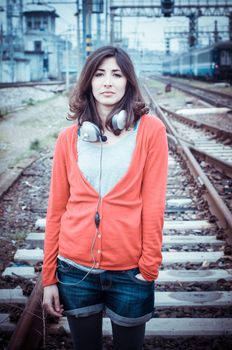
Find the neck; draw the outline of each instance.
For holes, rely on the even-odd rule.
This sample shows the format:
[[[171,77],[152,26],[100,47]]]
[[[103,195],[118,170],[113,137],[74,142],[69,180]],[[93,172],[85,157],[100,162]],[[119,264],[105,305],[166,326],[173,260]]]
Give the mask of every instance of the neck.
[[[112,109],[112,107],[110,106],[97,105],[96,108],[97,106],[97,110],[100,117],[103,122],[103,125],[106,121],[107,117],[111,111]]]

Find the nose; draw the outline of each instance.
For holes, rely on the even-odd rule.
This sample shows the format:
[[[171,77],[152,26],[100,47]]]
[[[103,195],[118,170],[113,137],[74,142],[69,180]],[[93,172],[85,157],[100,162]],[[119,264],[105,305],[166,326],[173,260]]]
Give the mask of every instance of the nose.
[[[111,76],[110,75],[106,75],[105,77],[104,84],[105,87],[109,87],[112,86]]]

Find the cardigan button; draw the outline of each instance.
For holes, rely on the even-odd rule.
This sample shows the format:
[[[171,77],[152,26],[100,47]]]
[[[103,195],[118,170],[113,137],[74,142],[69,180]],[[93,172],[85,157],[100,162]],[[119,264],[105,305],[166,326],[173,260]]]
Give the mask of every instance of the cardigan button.
[[[100,254],[101,252],[101,250],[98,250],[97,253]]]

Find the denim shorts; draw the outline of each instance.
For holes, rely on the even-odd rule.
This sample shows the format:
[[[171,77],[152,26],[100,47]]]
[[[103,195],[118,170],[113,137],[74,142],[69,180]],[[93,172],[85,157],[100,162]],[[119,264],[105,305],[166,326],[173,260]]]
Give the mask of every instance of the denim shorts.
[[[109,317],[116,324],[128,327],[142,324],[153,318],[154,306],[154,282],[149,282],[140,280],[134,276],[139,273],[139,268],[134,268],[129,270],[113,271],[108,270],[98,274],[90,273],[86,276],[86,272],[75,267],[64,261],[58,259],[57,266],[57,276],[59,280],[58,285],[60,301],[64,308],[64,314],[68,316],[85,317],[103,311],[105,315]]]

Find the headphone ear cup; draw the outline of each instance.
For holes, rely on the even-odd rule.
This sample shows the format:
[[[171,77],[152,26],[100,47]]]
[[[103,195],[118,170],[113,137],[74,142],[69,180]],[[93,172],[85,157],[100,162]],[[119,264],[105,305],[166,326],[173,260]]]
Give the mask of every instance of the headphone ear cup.
[[[125,110],[121,110],[118,114],[114,115],[112,119],[112,125],[114,130],[121,129],[119,130],[123,130],[125,127],[126,123],[126,119],[127,115]]]
[[[90,122],[86,121],[84,121],[80,129],[80,136],[83,141],[89,142],[93,142],[100,141],[100,137],[101,133],[99,128],[94,124]]]

